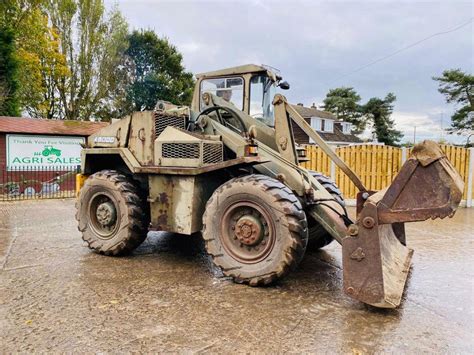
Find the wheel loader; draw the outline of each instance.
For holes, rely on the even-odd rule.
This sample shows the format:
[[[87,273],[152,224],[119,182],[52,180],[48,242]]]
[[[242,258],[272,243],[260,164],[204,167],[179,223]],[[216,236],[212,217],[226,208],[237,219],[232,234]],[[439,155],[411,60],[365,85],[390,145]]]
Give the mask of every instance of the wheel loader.
[[[410,266],[413,251],[406,246],[405,223],[452,216],[460,203],[464,186],[461,178],[436,143],[427,141],[417,145],[389,187],[379,192],[366,188],[361,180],[277,90],[290,88],[277,70],[267,66],[245,65],[197,75],[191,107],[181,107],[162,101],[151,111],[136,112],[117,121],[90,136],[83,150],[76,219],[83,239],[93,251],[107,255],[122,255],[130,252],[144,241],[149,230],[165,231],[188,235],[201,231],[207,252],[224,274],[237,282],[255,286],[272,284],[292,271],[303,258],[306,248],[320,248],[334,240],[342,245],[343,285],[345,293],[355,299],[375,307],[394,308],[400,304]],[[339,189],[327,177],[301,167],[305,151],[296,145],[293,133],[294,125],[300,127],[334,162],[358,188],[356,220],[350,219]]]

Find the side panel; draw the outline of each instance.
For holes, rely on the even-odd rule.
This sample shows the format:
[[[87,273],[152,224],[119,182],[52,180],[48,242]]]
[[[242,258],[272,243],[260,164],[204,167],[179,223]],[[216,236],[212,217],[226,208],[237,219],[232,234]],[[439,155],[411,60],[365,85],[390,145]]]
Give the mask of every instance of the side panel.
[[[83,174],[91,174],[97,171],[105,169],[116,169],[120,167],[125,167],[132,173],[137,171],[141,166],[137,160],[127,148],[90,148],[86,149],[83,149],[81,153],[81,170]]]
[[[132,153],[141,165],[147,166],[149,165],[153,165],[153,148],[155,135],[154,126],[154,117],[152,111],[134,112],[131,119],[132,120],[130,129],[129,148]]]
[[[207,202],[214,190],[218,187],[220,183],[206,175],[190,176],[164,175],[149,175],[150,197],[149,195],[152,228],[159,230],[179,233],[188,235],[202,230],[202,217]]]
[[[103,148],[110,148],[125,147],[127,143],[127,139],[129,131],[130,122],[131,116],[127,116],[114,122],[110,125],[103,128],[94,134],[88,137],[87,142],[88,147]]]

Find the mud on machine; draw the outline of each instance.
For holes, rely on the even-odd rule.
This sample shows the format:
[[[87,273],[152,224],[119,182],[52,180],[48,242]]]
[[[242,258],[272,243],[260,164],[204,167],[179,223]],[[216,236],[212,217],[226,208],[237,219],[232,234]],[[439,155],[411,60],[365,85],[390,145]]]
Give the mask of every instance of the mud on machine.
[[[376,307],[392,308],[400,305],[413,251],[406,246],[405,223],[452,216],[462,199],[463,181],[436,143],[428,141],[418,144],[390,186],[379,192],[368,190],[357,175],[343,162],[275,88],[289,89],[277,70],[265,66],[245,65],[198,75],[191,107],[179,107],[167,102],[159,102],[155,111],[136,112],[115,122],[89,137],[82,155],[82,187],[78,196],[76,218],[83,238],[94,252],[109,255],[120,255],[130,252],[143,242],[149,229],[189,234],[201,231],[208,252],[217,266],[235,281],[255,286],[271,284],[293,270],[302,259],[307,248],[320,248],[335,240],[342,245],[344,290],[349,296]],[[305,159],[305,151],[295,144],[292,128],[292,121],[302,129],[334,162],[358,188],[356,221],[349,218],[340,192],[336,185],[322,174],[302,168],[299,163]]]

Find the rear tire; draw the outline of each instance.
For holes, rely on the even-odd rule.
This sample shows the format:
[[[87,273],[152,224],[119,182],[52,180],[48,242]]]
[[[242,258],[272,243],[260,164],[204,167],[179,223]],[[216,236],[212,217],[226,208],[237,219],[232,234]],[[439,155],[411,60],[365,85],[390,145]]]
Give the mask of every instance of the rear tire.
[[[334,239],[317,221],[310,216],[308,216],[308,244],[307,251],[315,251],[320,249],[326,246],[331,243]],[[345,206],[344,199],[342,193],[336,184],[328,177],[318,172],[312,171],[308,171],[334,198],[341,206]]]
[[[145,200],[140,196],[139,190],[132,180],[114,170],[103,170],[92,175],[87,179],[79,194],[76,205],[77,210],[76,215],[79,230],[82,234],[83,240],[88,244],[89,248],[101,254],[110,255],[121,255],[128,254],[140,245],[146,238],[149,221],[149,215]]]
[[[235,282],[249,284],[253,286],[268,285],[281,278],[296,267],[303,257],[307,243],[307,224],[306,217],[300,202],[287,186],[276,180],[263,175],[249,175],[242,177],[235,178],[225,183],[216,190],[208,201],[203,219],[203,229],[202,234],[205,241],[207,251],[212,257],[214,264],[220,268],[226,276],[232,277]]]

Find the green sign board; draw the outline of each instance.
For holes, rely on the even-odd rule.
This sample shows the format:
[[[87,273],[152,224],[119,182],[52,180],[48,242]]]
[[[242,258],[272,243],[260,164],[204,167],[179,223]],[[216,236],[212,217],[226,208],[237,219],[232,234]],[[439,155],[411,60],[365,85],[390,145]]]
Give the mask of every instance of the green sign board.
[[[7,170],[12,170],[24,168],[47,168],[52,167],[56,168],[65,167],[72,167],[80,165],[81,144],[85,143],[85,139],[81,137],[45,136],[19,135],[7,135]]]

